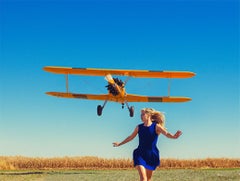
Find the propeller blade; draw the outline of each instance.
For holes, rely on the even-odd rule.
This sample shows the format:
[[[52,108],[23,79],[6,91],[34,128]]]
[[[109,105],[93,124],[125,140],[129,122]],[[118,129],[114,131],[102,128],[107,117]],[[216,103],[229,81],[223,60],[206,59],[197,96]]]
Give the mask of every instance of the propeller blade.
[[[110,75],[112,74],[108,74],[105,76],[105,80],[112,84],[116,83],[115,82],[112,76]]]

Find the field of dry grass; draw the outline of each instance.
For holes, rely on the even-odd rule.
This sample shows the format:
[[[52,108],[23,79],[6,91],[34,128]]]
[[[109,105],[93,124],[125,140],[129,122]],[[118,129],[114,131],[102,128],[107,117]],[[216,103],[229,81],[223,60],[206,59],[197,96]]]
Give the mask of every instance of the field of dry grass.
[[[28,170],[6,171],[0,171],[0,181],[24,181],[28,180],[35,181],[42,181],[46,180],[51,181],[77,181],[81,180],[88,181],[123,181],[139,181],[139,175],[135,169],[115,169],[107,170],[102,170]],[[159,169],[155,171],[153,175],[152,180],[157,181],[227,181],[240,181],[240,168],[230,169],[193,169]]]
[[[108,159],[96,157],[69,157],[47,158],[32,157],[14,156],[0,156],[0,170],[28,170],[55,169],[53,170],[60,169],[107,169],[105,170],[114,169],[133,169],[133,164],[131,159]],[[161,167],[158,169],[179,168],[177,169],[194,168],[240,168],[240,159],[216,158],[208,158],[204,159],[189,160],[175,159],[161,159]]]

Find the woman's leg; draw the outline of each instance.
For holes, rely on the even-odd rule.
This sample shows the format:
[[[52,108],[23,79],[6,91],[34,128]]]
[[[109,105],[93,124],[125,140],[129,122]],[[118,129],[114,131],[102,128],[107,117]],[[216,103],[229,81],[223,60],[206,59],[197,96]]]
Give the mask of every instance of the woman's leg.
[[[141,165],[137,165],[136,168],[138,171],[140,177],[140,181],[147,181],[147,173],[145,168]]]
[[[147,181],[150,181],[153,173],[153,170],[150,170],[146,169]]]

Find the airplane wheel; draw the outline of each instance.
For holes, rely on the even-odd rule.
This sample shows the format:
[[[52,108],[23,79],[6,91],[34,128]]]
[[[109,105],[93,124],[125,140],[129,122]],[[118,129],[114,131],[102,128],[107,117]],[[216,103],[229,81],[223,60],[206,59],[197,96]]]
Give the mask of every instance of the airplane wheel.
[[[132,105],[129,110],[130,114],[130,117],[133,117],[134,115],[134,107]]]
[[[99,116],[103,115],[102,114],[103,107],[100,105],[98,105],[97,110],[98,117]]]

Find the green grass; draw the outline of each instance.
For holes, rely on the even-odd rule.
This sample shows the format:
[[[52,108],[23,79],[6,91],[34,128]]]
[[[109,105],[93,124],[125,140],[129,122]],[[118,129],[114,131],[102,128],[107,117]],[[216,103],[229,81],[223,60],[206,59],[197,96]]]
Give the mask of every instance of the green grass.
[[[40,170],[36,171],[27,170],[23,171],[0,171],[0,181],[8,181],[10,180],[15,181],[24,181],[28,180],[35,181],[66,181],[64,180],[71,181],[79,181],[77,180],[86,181],[90,181],[94,180],[103,181],[135,181],[139,180],[137,171],[133,169],[134,170],[66,170],[62,171],[60,170],[44,171]],[[167,169],[162,169],[154,172],[152,180],[155,181],[227,181],[240,181],[240,169]]]

